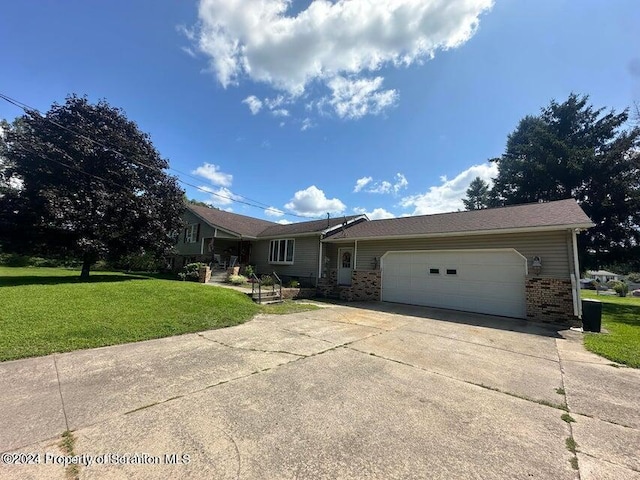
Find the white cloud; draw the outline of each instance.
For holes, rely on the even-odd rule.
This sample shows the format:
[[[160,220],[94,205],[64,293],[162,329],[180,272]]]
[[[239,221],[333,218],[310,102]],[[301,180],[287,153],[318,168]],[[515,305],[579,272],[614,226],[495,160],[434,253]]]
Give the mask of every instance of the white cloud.
[[[342,213],[346,207],[343,202],[336,198],[330,199],[326,198],[325,193],[314,185],[306,189],[296,192],[290,202],[285,205],[286,208],[302,216],[313,217],[323,215],[327,213],[338,214]]]
[[[254,95],[250,95],[243,100],[242,103],[246,104],[249,108],[252,114],[255,115],[260,112],[263,106],[263,102],[257,97]]]
[[[407,188],[408,182],[405,176],[401,173],[396,173],[394,182],[385,180],[372,183],[372,177],[364,177],[356,181],[356,188],[354,188],[354,192],[359,192],[367,185],[371,185],[363,191],[378,194],[387,194],[392,193],[397,194],[402,190]],[[360,186],[362,180],[364,183]]]
[[[206,192],[210,194],[210,198],[206,200],[206,202],[227,211],[232,211],[230,206],[234,200],[241,200],[242,197],[235,194],[225,187],[222,187],[215,189],[205,186],[199,186],[199,189]]]
[[[462,199],[466,197],[466,192],[472,180],[478,176],[490,184],[492,184],[492,178],[498,175],[498,169],[496,163],[484,163],[486,164],[474,165],[460,173],[455,178],[448,180],[446,176],[440,176],[441,185],[430,187],[428,191],[424,193],[406,197],[401,200],[401,206],[405,208],[413,208],[412,215],[418,215],[439,213],[455,211],[464,209],[464,205]]]
[[[182,52],[183,51],[193,58],[197,57],[196,56],[196,54],[191,47],[186,47],[185,46],[181,47]]]
[[[283,225],[288,225],[292,223],[294,223],[290,221],[285,219],[281,219],[276,222],[277,223]]]
[[[310,118],[306,118],[302,121],[301,130],[301,131],[305,131],[309,129],[314,127],[315,125]]]
[[[271,112],[274,116],[279,117],[288,117],[290,114],[288,110],[286,109],[275,109]]]
[[[398,98],[398,94],[396,90],[380,90],[383,80],[382,76],[371,79],[348,79],[341,77],[335,77],[327,83],[333,94],[326,100],[333,108],[336,113],[340,118],[357,119],[369,114],[376,115],[380,113],[397,102]]]
[[[212,182],[212,184],[219,186],[228,187],[232,185],[233,175],[221,172],[220,167],[214,164],[206,163],[191,172],[192,174],[200,176],[206,178]]]
[[[397,101],[398,93],[394,90],[379,90],[383,77],[369,75],[386,67],[408,66],[432,58],[436,51],[459,47],[472,37],[478,25],[480,15],[492,6],[494,0],[458,0],[436,1],[414,0],[311,0],[304,9],[292,14],[292,0],[199,0],[199,23],[194,34],[198,48],[209,57],[211,69],[223,87],[234,85],[245,79],[268,84],[277,90],[295,96],[301,96],[313,82],[334,92],[331,99],[338,115],[351,118],[379,112]]]
[[[357,180],[353,190],[354,193],[360,192],[363,188],[373,180],[373,178],[369,176],[370,177],[363,177]]]
[[[364,208],[358,207],[353,208],[354,213],[367,215],[366,216],[371,220],[384,219],[395,218],[395,215],[382,208],[376,208],[371,211],[368,211]]]
[[[270,207],[264,210],[265,215],[273,217],[281,217],[286,213],[281,210],[274,207]]]
[[[396,183],[393,185],[394,193],[398,193],[401,189],[406,189],[408,185],[408,182],[406,178],[403,174],[397,172],[396,177]]]

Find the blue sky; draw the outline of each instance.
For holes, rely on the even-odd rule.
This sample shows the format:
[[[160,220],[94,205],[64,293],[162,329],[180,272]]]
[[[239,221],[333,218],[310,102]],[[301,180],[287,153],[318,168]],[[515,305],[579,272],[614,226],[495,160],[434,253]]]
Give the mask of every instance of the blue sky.
[[[570,92],[589,94],[592,104],[622,110],[640,99],[640,37],[635,33],[640,22],[640,4],[637,0],[591,1],[446,0],[310,1],[248,0],[64,2],[25,0],[5,3],[0,19],[0,40],[4,46],[0,92],[44,111],[70,93],[85,94],[92,100],[103,98],[122,109],[148,133],[161,153],[186,181],[218,195],[185,186],[188,196],[240,213],[282,222],[366,212],[373,218],[459,210],[468,183],[477,175],[489,180],[496,169],[485,161],[503,153],[507,135],[524,115],[535,114],[552,99],[565,100]],[[0,101],[0,118],[11,120],[22,113],[15,107]],[[230,199],[272,207],[266,211]]]

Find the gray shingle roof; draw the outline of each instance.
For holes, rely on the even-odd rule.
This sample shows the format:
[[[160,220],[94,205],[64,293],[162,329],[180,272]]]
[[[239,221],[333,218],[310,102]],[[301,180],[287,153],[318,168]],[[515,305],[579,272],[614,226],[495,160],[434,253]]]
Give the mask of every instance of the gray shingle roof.
[[[568,199],[553,202],[524,204],[498,208],[388,219],[362,222],[331,236],[330,240],[428,235],[447,234],[457,234],[468,232],[495,231],[517,229],[531,229],[547,227],[584,227],[589,227],[594,225],[574,199]]]
[[[295,235],[319,233],[329,228],[340,225],[346,221],[349,221],[362,216],[358,215],[293,223],[284,225],[268,221],[224,211],[217,209],[188,204],[187,208],[205,220],[210,224],[240,235],[244,237],[279,237],[289,235]]]
[[[354,215],[352,216],[341,217],[319,220],[293,223],[285,225],[275,224],[267,228],[260,233],[258,237],[271,237],[291,235],[297,235],[311,233],[319,233],[329,228],[335,227],[362,216],[360,215]]]
[[[222,210],[189,204],[187,208],[208,222],[213,225],[245,237],[257,237],[260,232],[273,225],[278,225],[272,222],[251,217],[228,212]]]

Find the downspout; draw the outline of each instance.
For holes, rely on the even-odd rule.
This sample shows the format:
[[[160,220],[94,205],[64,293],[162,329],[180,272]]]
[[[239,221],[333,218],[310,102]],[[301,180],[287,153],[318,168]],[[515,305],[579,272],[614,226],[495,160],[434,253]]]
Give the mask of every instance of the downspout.
[[[355,240],[354,253],[353,266],[353,270],[356,271],[357,271],[357,250],[358,242],[359,241]]]
[[[322,235],[321,237],[320,235],[319,244],[319,249],[318,268],[318,272],[316,282],[316,287],[318,283],[318,279],[320,279],[322,275],[323,255]]]
[[[580,297],[580,286],[579,282],[580,278],[578,254],[577,243],[577,238],[576,229],[572,229],[572,236],[574,265],[575,285],[573,293],[574,295],[574,314],[580,318],[582,318],[582,305]]]

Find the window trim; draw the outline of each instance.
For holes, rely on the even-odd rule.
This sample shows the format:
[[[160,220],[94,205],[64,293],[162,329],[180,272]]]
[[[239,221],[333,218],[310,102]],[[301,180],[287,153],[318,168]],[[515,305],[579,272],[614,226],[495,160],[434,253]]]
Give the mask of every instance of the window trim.
[[[199,224],[190,224],[186,227],[185,232],[185,239],[184,243],[189,244],[193,243],[197,243],[198,239],[198,228]]]
[[[284,238],[282,239],[276,239],[270,240],[268,258],[268,263],[275,265],[290,265],[294,264],[295,258],[295,239],[291,238]],[[291,258],[289,261],[289,250],[291,250]]]

